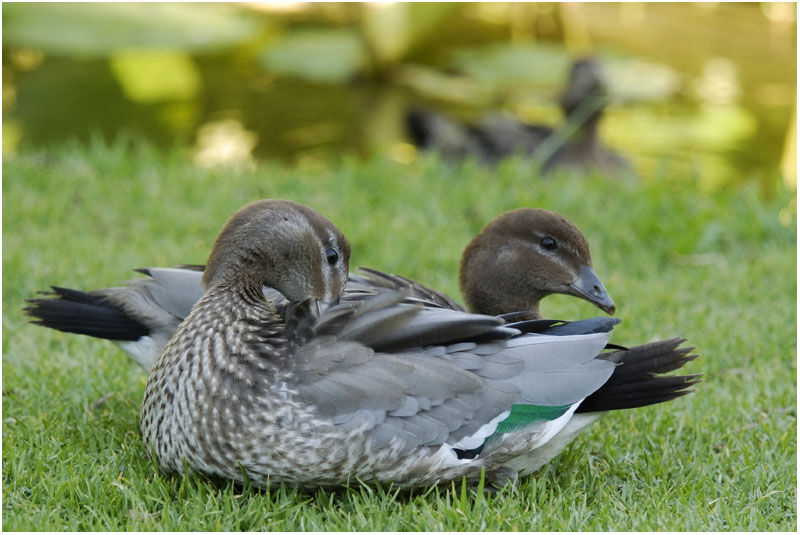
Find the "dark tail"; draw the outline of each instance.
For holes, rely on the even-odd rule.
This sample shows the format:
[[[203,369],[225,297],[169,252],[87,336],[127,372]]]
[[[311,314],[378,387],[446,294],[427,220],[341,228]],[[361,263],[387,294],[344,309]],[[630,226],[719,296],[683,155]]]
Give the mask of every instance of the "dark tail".
[[[25,309],[25,313],[33,318],[32,323],[65,332],[81,334],[94,337],[118,341],[134,341],[149,334],[149,329],[103,295],[53,286],[51,292],[41,292],[45,295],[53,295],[57,297],[26,299],[29,304]]]
[[[633,408],[664,402],[693,392],[689,387],[699,382],[701,374],[678,376],[666,376],[660,375],[680,368],[688,362],[696,358],[697,354],[690,354],[694,348],[686,347],[677,347],[686,340],[675,338],[611,352],[604,354],[605,358],[619,363],[608,382],[583,401],[575,412],[591,412]]]

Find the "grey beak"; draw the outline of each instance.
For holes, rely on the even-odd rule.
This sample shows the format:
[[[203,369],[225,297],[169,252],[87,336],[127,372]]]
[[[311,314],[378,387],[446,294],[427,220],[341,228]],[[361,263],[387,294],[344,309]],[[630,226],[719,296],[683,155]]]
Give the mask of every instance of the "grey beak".
[[[571,294],[589,301],[602,310],[611,315],[615,314],[615,306],[612,299],[592,268],[587,265],[583,265],[580,269],[578,276],[570,285]]]

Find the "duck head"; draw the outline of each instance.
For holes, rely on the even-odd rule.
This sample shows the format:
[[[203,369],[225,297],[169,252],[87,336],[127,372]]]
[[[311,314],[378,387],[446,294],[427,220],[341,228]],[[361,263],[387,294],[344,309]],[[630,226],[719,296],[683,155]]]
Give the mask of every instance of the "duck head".
[[[565,116],[569,116],[583,104],[591,107],[592,112],[588,115],[588,119],[599,119],[607,103],[608,97],[606,86],[605,75],[602,65],[596,58],[586,57],[575,61],[572,65],[567,85],[560,98],[560,103]],[[594,100],[589,103],[589,99]]]
[[[217,237],[208,260],[202,281],[206,290],[222,285],[230,288],[252,290],[260,296],[262,286],[269,286],[279,291],[290,301],[298,302],[313,299],[320,303],[332,304],[338,301],[344,290],[349,271],[350,245],[340,230],[329,220],[313,209],[292,201],[267,199],[253,202],[236,212],[226,223]]]
[[[542,209],[522,208],[504,213],[493,220],[468,244],[462,256],[460,268],[460,288],[470,311],[478,313],[496,315],[514,311],[531,311],[531,319],[538,318],[539,301],[547,295],[558,293],[576,296],[592,303],[609,314],[615,313],[614,303],[593,269],[588,244],[582,233],[562,215]]]

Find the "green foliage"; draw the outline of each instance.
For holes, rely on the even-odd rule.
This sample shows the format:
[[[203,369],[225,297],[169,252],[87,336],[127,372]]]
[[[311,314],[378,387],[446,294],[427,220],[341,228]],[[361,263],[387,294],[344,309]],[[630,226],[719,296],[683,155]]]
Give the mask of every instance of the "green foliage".
[[[452,54],[454,67],[468,75],[480,80],[500,84],[524,84],[551,86],[557,86],[567,77],[571,60],[567,50],[561,47],[536,43],[501,43],[488,46],[458,50]]]
[[[55,55],[73,55],[87,57],[104,57],[121,49],[175,49],[198,52],[214,51],[242,43],[253,36],[259,28],[258,23],[237,7],[197,3],[187,6],[176,3],[155,3],[144,8],[134,3],[20,3],[3,5],[3,43],[21,47],[39,48]]]
[[[276,75],[293,76],[317,82],[330,83],[345,82],[353,78],[364,69],[367,63],[367,51],[358,33],[348,28],[322,29],[296,31],[286,35],[273,45],[266,49],[261,59],[265,68]]]
[[[265,162],[254,170],[193,168],[181,153],[161,154],[149,145],[122,140],[114,144],[63,145],[3,161],[3,526],[4,530],[472,530],[736,530],[796,530],[796,219],[784,190],[763,201],[752,188],[733,189],[714,196],[702,195],[692,183],[667,176],[652,184],[566,175],[540,180],[522,160],[510,160],[493,170],[470,162],[455,167],[427,157],[405,166],[380,157],[307,173]],[[363,265],[398,273],[459,296],[456,276],[461,249],[486,222],[503,211],[521,206],[538,206],[562,212],[585,231],[594,255],[594,267],[618,305],[619,324],[613,342],[628,344],[677,335],[686,337],[702,356],[686,368],[706,375],[693,395],[661,405],[608,415],[547,466],[515,487],[489,494],[457,484],[410,492],[353,482],[346,488],[302,492],[279,484],[265,490],[210,480],[204,476],[164,477],[150,463],[138,433],[138,410],[146,376],[112,344],[53,332],[29,324],[21,312],[25,299],[53,284],[81,288],[105,287],[134,276],[131,268],[203,262],[217,231],[228,216],[245,203],[264,196],[290,198],[313,206],[339,224],[354,246],[352,267]],[[543,302],[544,315],[568,319],[601,314],[586,302],[558,295]]]

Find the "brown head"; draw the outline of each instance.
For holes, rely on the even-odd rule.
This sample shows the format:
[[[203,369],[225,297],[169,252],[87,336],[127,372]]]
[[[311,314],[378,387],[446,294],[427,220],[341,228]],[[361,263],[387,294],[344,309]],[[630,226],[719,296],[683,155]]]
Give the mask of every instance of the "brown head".
[[[598,119],[607,103],[608,97],[604,70],[600,61],[595,58],[587,57],[575,61],[572,65],[566,87],[560,98],[560,103],[565,115],[568,116],[584,103],[594,111],[588,117]]]
[[[460,274],[460,287],[468,307],[472,312],[495,315],[530,310],[533,317],[538,317],[539,301],[547,295],[558,293],[576,296],[590,302],[611,315],[615,310],[614,303],[593,270],[588,243],[580,230],[560,214],[540,209],[522,208],[504,213],[488,223],[466,248],[461,259]]]
[[[339,229],[329,220],[313,209],[292,201],[267,199],[251,203],[236,212],[226,223],[215,241],[203,275],[203,285],[207,289],[218,285],[260,291],[262,286],[269,286],[279,291],[290,301],[302,301],[312,299],[325,303],[336,303],[343,293],[349,271],[350,245]]]

